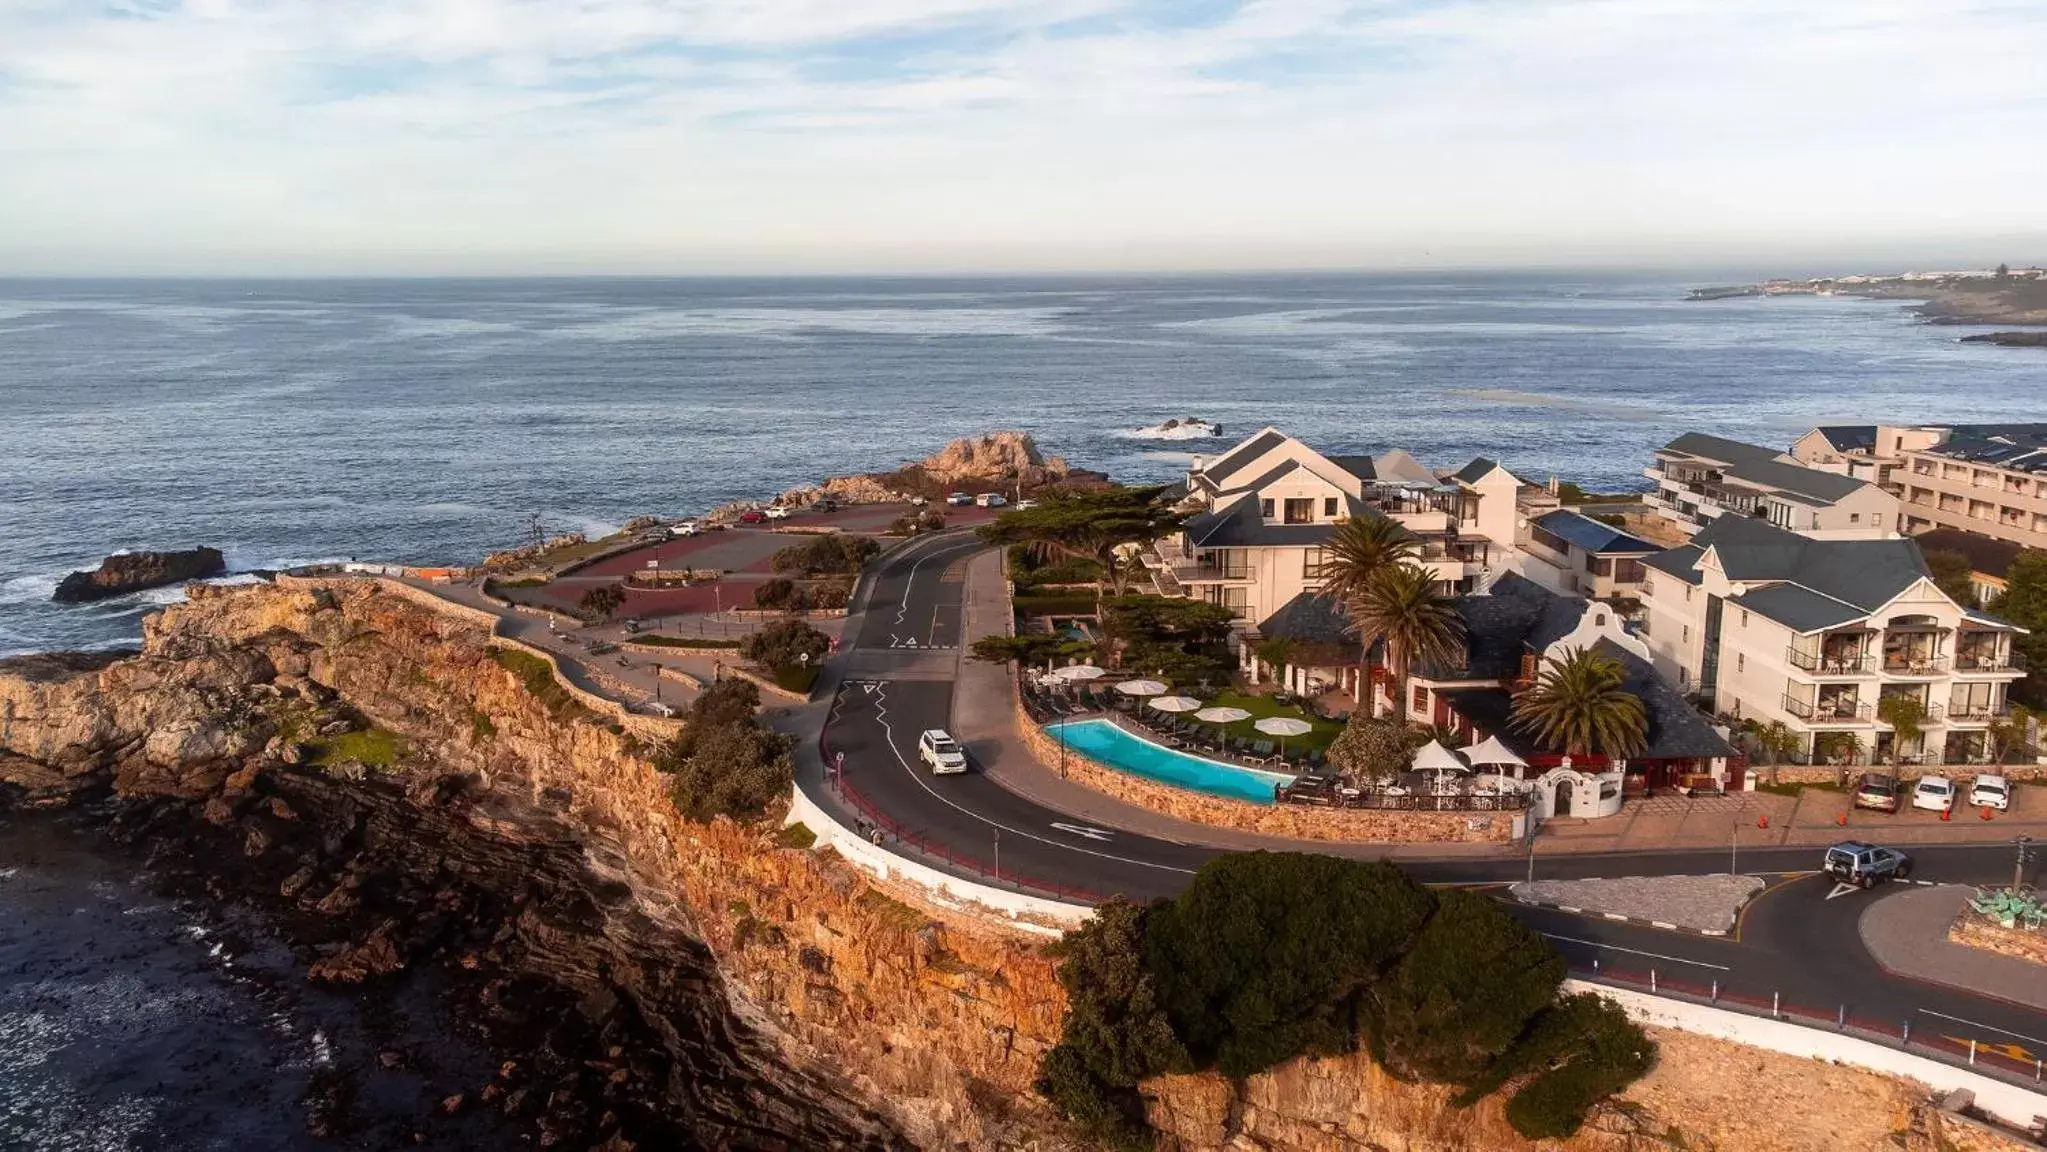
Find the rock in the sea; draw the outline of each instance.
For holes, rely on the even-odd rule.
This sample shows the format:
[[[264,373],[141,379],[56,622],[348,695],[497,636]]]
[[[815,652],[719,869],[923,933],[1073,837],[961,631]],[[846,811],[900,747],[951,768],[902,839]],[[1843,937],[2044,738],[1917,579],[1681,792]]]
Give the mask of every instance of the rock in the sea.
[[[998,431],[978,437],[963,437],[950,442],[944,449],[923,461],[920,466],[926,473],[943,480],[966,479],[1000,480],[1014,478],[1065,474],[1067,469],[1063,459],[1043,457],[1029,433],[1015,431]]]
[[[217,548],[201,547],[184,551],[124,553],[107,557],[96,570],[72,572],[59,583],[52,600],[64,603],[91,602],[158,587],[221,575],[226,572],[224,556]]]

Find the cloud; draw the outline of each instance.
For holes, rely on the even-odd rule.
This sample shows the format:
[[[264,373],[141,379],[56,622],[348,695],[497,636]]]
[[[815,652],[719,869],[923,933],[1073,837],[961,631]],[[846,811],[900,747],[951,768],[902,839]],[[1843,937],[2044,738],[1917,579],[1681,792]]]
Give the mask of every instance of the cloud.
[[[1719,261],[1808,253],[1953,252],[1956,260],[2002,255],[1993,245],[2047,241],[2036,198],[2047,172],[2047,15],[2027,6],[1924,0],[358,0],[124,0],[89,10],[67,0],[12,0],[0,17],[0,271],[676,271]]]

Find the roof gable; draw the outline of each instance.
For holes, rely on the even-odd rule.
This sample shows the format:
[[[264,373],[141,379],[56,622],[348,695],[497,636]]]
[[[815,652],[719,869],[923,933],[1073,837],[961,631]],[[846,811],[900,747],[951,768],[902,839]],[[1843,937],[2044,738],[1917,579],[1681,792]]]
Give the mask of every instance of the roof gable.
[[[1248,466],[1268,452],[1284,443],[1287,437],[1276,429],[1268,426],[1241,442],[1201,469],[1201,474],[1219,486],[1237,471]]]

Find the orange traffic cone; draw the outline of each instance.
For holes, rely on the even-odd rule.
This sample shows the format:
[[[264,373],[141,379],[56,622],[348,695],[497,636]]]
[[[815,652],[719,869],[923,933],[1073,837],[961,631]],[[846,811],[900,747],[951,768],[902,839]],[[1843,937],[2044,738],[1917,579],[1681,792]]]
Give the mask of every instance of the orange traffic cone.
[[[1848,824],[1848,811],[1844,809],[1837,818],[1837,825],[1844,827]]]
[[[1765,829],[1769,826],[1767,812],[1759,814],[1757,827]]]
[[[1951,820],[1952,808],[1947,808],[1942,810],[1940,818],[1943,822],[1947,822]]]
[[[1980,819],[1986,821],[1993,819],[1993,814],[1991,809],[1987,806],[1980,808]]]

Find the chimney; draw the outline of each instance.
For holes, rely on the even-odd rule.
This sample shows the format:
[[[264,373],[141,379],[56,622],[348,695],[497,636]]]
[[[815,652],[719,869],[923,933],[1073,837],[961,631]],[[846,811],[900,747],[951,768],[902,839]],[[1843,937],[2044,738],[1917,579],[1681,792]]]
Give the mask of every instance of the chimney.
[[[1203,458],[1199,453],[1192,456],[1190,463],[1190,474],[1196,474],[1201,473],[1204,469],[1204,462]]]
[[[1557,496],[1559,493],[1559,482],[1556,476],[1553,475],[1549,477],[1546,485],[1546,489],[1551,496]]]

